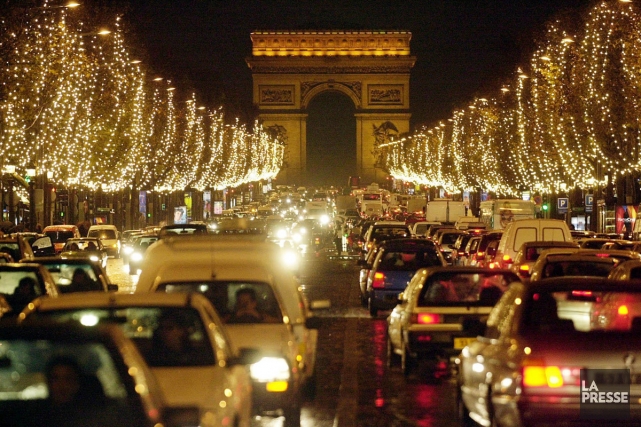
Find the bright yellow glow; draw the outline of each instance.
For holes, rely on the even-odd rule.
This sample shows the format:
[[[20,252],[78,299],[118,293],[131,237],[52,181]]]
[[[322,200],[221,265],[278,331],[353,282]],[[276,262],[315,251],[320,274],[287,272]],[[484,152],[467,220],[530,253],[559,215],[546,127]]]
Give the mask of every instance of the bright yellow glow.
[[[274,381],[266,383],[266,391],[271,392],[283,392],[287,391],[288,387],[288,385],[287,381]]]

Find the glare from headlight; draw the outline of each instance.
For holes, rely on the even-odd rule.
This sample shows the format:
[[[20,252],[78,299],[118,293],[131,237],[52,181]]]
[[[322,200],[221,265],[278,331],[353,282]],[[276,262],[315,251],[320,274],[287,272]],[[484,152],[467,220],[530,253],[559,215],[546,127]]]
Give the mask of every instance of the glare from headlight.
[[[132,247],[128,246],[124,247],[123,250],[124,254],[129,255],[133,252],[134,249]]]
[[[291,250],[284,250],[282,254],[283,263],[284,263],[286,267],[290,269],[294,269],[298,268],[299,263],[299,259],[298,255],[295,251]]]
[[[324,225],[329,223],[329,216],[327,215],[322,215],[320,218],[320,223]]]
[[[307,233],[307,229],[305,228],[300,228],[299,231],[300,234],[305,234]]]
[[[290,371],[287,362],[284,358],[276,357],[264,357],[259,361],[251,365],[250,366],[250,374],[252,379],[258,382],[285,381],[289,380],[290,376]]]
[[[94,255],[93,255],[89,257],[91,261],[97,262],[99,261],[99,257]]]
[[[292,235],[292,237],[294,241],[298,243],[299,242],[302,240],[302,236],[300,234],[296,233]]]
[[[143,259],[143,255],[142,254],[138,252],[134,252],[130,257],[131,260],[137,262],[135,261],[140,261]]]
[[[99,317],[94,314],[85,314],[80,317],[80,322],[83,326],[87,326],[89,327],[97,325],[99,321]]]
[[[277,237],[282,239],[287,237],[287,231],[283,229],[279,229],[277,232]]]

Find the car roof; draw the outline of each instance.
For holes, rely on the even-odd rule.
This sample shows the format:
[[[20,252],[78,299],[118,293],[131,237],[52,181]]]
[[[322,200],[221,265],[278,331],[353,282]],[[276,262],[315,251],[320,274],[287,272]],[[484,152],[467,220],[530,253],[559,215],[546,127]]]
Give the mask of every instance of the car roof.
[[[521,248],[538,247],[551,247],[549,248],[558,247],[567,247],[578,248],[579,246],[578,242],[560,241],[529,241],[522,244]]]
[[[614,290],[631,290],[635,292],[641,292],[641,280],[619,281],[607,278],[590,276],[586,277],[581,276],[580,278],[576,277],[561,277],[547,278],[534,282],[529,282],[527,288],[531,294],[552,289],[560,291],[570,291],[584,288],[596,291],[611,292]]]
[[[74,225],[52,225],[44,228],[43,232],[48,231],[67,231],[72,230],[78,228]]]
[[[193,298],[201,298],[206,301],[205,297],[199,294],[177,293],[158,293],[138,294],[116,293],[107,293],[98,291],[94,292],[72,293],[64,294],[58,298],[39,298],[33,301],[37,310],[59,310],[79,308],[144,306],[191,307]]]

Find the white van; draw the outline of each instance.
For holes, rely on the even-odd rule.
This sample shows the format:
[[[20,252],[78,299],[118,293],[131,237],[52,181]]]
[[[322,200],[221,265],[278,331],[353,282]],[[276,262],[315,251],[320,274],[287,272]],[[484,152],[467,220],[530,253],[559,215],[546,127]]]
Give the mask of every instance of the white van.
[[[572,236],[569,227],[565,221],[554,219],[523,219],[510,222],[505,229],[499,243],[496,255],[494,259],[498,263],[501,268],[507,268],[513,261],[516,254],[523,243],[533,241],[561,241],[572,242]]]
[[[525,219],[534,219],[536,212],[536,204],[532,201],[526,201],[519,199],[494,199],[480,202],[480,217],[481,221],[486,223],[488,230],[498,230],[505,229],[510,222]]]
[[[115,225],[93,225],[88,229],[87,237],[94,237],[99,239],[102,243],[106,250],[108,255],[116,258],[120,257],[121,242],[120,241],[120,235]]]
[[[438,198],[427,202],[425,217],[426,221],[440,222],[443,224],[454,224],[458,218],[466,215],[466,209],[463,201],[456,201],[449,199],[442,199]]]
[[[266,381],[276,382],[272,377],[257,378],[252,375],[255,390],[254,401],[257,413],[281,409],[293,425],[300,423],[301,392],[309,387],[313,388],[318,330],[310,310],[330,302],[308,302],[287,263],[291,254],[274,244],[265,242],[261,236],[257,239],[233,236],[187,236],[182,238],[172,237],[163,239],[148,248],[143,261],[142,271],[134,293],[157,292],[199,292],[208,297],[226,323],[226,327],[234,345],[238,348],[257,348],[267,354],[274,354],[275,360],[287,362],[281,366],[289,367],[289,372],[283,371],[279,389],[266,387]],[[239,290],[252,289],[261,310],[270,316],[270,320],[256,319],[252,321],[232,321],[234,308],[237,304]],[[280,371],[273,367],[274,375]]]

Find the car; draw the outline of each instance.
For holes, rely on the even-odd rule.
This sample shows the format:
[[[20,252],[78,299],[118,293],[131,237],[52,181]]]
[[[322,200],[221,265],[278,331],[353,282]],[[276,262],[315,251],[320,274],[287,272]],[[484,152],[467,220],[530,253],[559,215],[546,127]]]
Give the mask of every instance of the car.
[[[55,249],[56,254],[59,254],[64,246],[68,238],[78,238],[82,237],[79,230],[77,226],[73,225],[53,225],[43,228],[43,234],[50,237]]]
[[[10,263],[0,264],[0,295],[4,297],[12,309],[10,316],[17,316],[24,307],[36,298],[40,296],[58,297],[61,293],[55,283],[53,278],[47,269],[40,264],[23,262],[25,263]]]
[[[121,248],[120,233],[115,225],[104,224],[100,225],[91,225],[87,233],[87,237],[92,238],[98,238],[102,243],[108,256],[112,256],[115,258],[120,258]]]
[[[251,383],[247,366],[256,357],[249,353],[247,357],[237,356],[221,320],[208,300],[200,294],[115,294],[94,293],[69,295],[56,299],[38,299],[21,313],[21,319],[26,323],[33,319],[67,324],[72,323],[88,326],[107,324],[116,324],[135,345],[156,378],[167,404],[173,407],[184,406],[198,407],[200,426],[212,426],[229,425],[249,427],[251,422]]]
[[[363,258],[370,249],[374,240],[379,240],[383,238],[387,239],[392,238],[407,238],[411,236],[411,233],[408,225],[400,221],[375,221],[369,228],[363,238],[363,245],[361,249]]]
[[[508,269],[512,271],[523,279],[529,279],[532,268],[542,251],[552,248],[573,248],[578,249],[579,247],[578,243],[574,242],[556,241],[532,241],[523,243],[515,256],[513,261],[507,263]]]
[[[452,265],[452,253],[455,249],[454,245],[459,236],[466,234],[466,232],[461,230],[451,229],[443,229],[443,231],[439,232],[433,239],[436,243],[440,252],[443,256],[448,265]]]
[[[15,234],[10,236],[0,236],[0,253],[5,253],[11,256],[13,261],[17,262],[21,260],[32,260],[40,256],[55,255],[54,247],[51,238],[47,236],[42,236],[34,240],[30,243],[26,237],[20,234]]]
[[[452,265],[463,265],[463,260],[466,256],[465,249],[469,240],[475,235],[467,232],[466,233],[459,235],[457,239],[453,245],[453,249],[451,255]]]
[[[641,252],[641,242],[636,241],[624,240],[613,240],[603,244],[601,248],[603,250],[626,250],[638,252]]]
[[[411,236],[416,238],[421,237],[425,237],[425,234],[431,225],[440,225],[440,222],[428,221],[418,221],[411,224],[410,225]]]
[[[2,264],[9,263],[13,263],[14,261],[11,255],[7,253],[3,252],[0,252],[0,263]]]
[[[100,265],[101,267],[106,268],[108,259],[108,253],[101,240],[95,237],[85,237],[83,238],[72,238],[67,240],[59,256],[64,259],[87,259]]]
[[[166,225],[160,228],[158,235],[161,238],[169,236],[173,236],[177,235],[186,236],[195,234],[198,235],[204,235],[208,234],[208,229],[206,224],[200,223],[190,223],[188,224],[176,224]]]
[[[628,317],[628,322],[609,324],[580,330],[577,326],[578,317],[585,317],[587,313],[572,315],[563,307],[586,300],[587,295],[617,295],[620,300],[629,298],[637,300],[641,294],[641,284],[627,281],[614,281],[603,278],[570,278],[562,277],[528,284],[513,282],[491,311],[483,331],[478,338],[462,349],[458,357],[457,392],[458,411],[463,425],[530,426],[542,423],[556,425],[580,420],[587,402],[581,403],[581,379],[588,385],[595,381],[602,387],[605,380],[615,384],[621,380],[609,375],[617,371],[601,372],[597,379],[594,369],[622,369],[632,373],[641,370],[641,361],[629,356],[641,352],[641,343],[637,326],[624,311],[619,316]],[[630,393],[625,409],[626,418],[629,410],[629,423],[636,426],[641,420],[641,392],[639,375],[628,376],[626,387]],[[601,405],[600,414],[609,418],[605,412],[608,405]],[[603,425],[599,420],[589,420],[591,425]],[[589,321],[583,320],[583,324],[592,325]]]
[[[368,309],[371,316],[376,318],[379,310],[388,310],[393,308],[398,300],[398,294],[403,292],[417,270],[424,267],[443,266],[447,264],[442,254],[436,244],[428,239],[394,239],[383,242],[379,247],[367,277],[367,287]]]
[[[458,257],[459,265],[463,266],[467,266],[471,264],[472,260],[472,255],[476,254],[478,246],[481,241],[482,235],[480,234],[471,237],[466,245],[464,250],[462,254],[459,253]]]
[[[111,282],[104,267],[97,263],[81,258],[69,258],[65,259],[58,257],[44,257],[37,258],[32,262],[43,265],[48,270],[60,292],[64,294],[74,292],[102,291],[103,292],[114,292],[118,291],[118,285]],[[77,273],[78,268],[83,271],[84,275]]]
[[[387,319],[387,335],[388,363],[392,366],[398,358],[404,375],[410,372],[412,363],[418,359],[427,359],[448,361],[464,347],[474,340],[478,333],[478,325],[488,314],[498,299],[511,283],[519,280],[515,274],[506,270],[472,267],[431,267],[418,270],[405,291],[399,297],[396,305]]]
[[[496,257],[495,257],[501,268],[506,268],[506,264],[513,259],[519,249],[524,242],[541,240],[546,241],[573,241],[569,228],[566,222],[556,219],[520,219],[512,221],[505,228],[498,247]]]
[[[125,230],[121,235],[121,245],[120,256],[122,260],[122,265],[129,265],[129,257],[133,251],[133,244],[136,238],[146,233],[140,230]]]
[[[470,250],[470,255],[468,259],[468,266],[486,267],[486,254],[489,243],[496,240],[500,241],[500,240],[504,231],[493,231],[482,235],[480,239],[476,245],[476,250]]]
[[[155,378],[134,345],[117,326],[109,325],[88,328],[78,325],[32,321],[25,325],[5,324],[0,327],[0,347],[3,348],[0,371],[0,410],[3,426],[84,426],[121,427],[152,427],[162,425],[179,427],[178,419],[188,415],[189,410],[185,408],[172,409],[166,405]]]
[[[609,272],[608,278],[615,280],[636,280],[641,279],[641,260],[628,260],[620,263]]]
[[[634,253],[627,251],[602,251],[596,250],[567,248],[567,252],[563,252],[564,248],[556,248],[542,251],[538,259],[533,266],[530,281],[538,281],[547,278],[565,276],[588,276],[607,277],[612,269],[625,260],[634,259],[640,259],[638,253]]]
[[[132,245],[132,251],[128,259],[128,270],[130,275],[136,275],[140,269],[146,252],[150,245],[152,245],[160,239],[160,234],[145,234],[140,236],[136,237]]]
[[[428,229],[425,234],[425,238],[432,240],[434,239],[434,237],[439,230],[444,229],[455,229],[454,225],[452,224],[433,223]]]
[[[359,268],[360,266],[359,277],[360,301],[363,306],[367,308],[369,296],[368,298],[367,281],[368,277],[377,253],[380,246],[385,240],[379,242],[375,240],[370,250],[366,255],[366,259],[359,259],[355,262]]]
[[[595,238],[596,236],[596,232],[587,230],[570,230],[573,240],[577,241],[581,239],[590,238]]]
[[[614,239],[606,238],[600,238],[592,237],[590,238],[583,238],[578,240],[580,248],[585,249],[601,249],[604,244],[612,241]]]
[[[253,397],[256,415],[278,411],[284,415],[287,426],[300,424],[300,408],[306,391],[313,395],[314,385],[318,319],[312,315],[312,309],[329,304],[325,301],[307,302],[294,275],[285,265],[284,253],[277,245],[265,241],[264,236],[231,236],[201,236],[166,238],[161,239],[149,249],[144,261],[141,274],[135,292],[201,292],[209,298],[222,318],[227,321],[226,327],[233,342],[238,348],[252,347],[273,355],[268,364],[272,367],[269,371],[253,377],[254,392]],[[233,313],[240,300],[240,291],[257,296],[252,302],[261,309],[264,318],[233,319]]]

